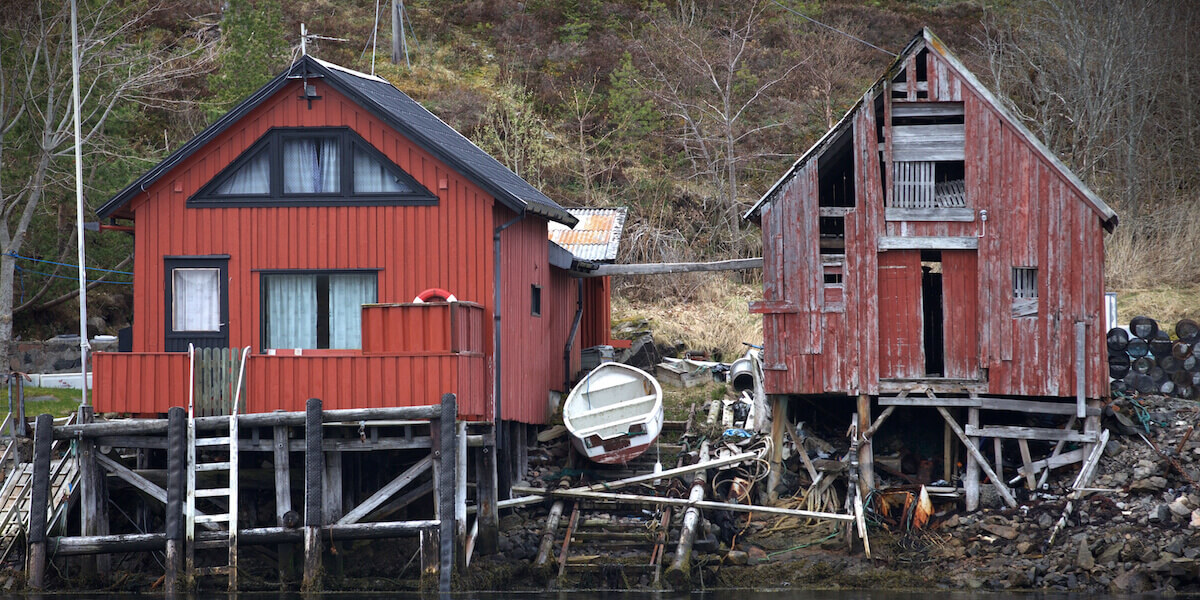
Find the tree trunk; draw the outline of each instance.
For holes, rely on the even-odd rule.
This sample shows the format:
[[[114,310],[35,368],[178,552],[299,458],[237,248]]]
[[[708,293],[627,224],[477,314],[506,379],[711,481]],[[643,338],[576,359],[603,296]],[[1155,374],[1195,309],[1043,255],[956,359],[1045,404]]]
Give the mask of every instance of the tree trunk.
[[[0,372],[6,373],[10,370],[13,323],[13,305],[15,270],[15,258],[9,255],[7,250],[0,258],[0,362]]]

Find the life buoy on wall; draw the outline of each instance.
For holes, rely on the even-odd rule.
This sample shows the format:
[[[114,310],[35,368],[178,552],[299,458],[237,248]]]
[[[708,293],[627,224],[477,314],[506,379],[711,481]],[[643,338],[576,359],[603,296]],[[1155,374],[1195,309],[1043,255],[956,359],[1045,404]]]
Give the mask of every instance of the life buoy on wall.
[[[421,292],[414,298],[413,303],[440,302],[457,302],[457,298],[451,293],[446,290],[439,288],[430,288]]]

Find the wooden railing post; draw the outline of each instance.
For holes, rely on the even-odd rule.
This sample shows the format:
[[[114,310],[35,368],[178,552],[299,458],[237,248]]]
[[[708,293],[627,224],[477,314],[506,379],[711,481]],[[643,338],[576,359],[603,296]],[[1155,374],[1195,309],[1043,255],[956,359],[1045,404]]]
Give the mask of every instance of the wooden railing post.
[[[322,420],[322,403],[320,399],[309,398],[306,405],[305,437],[306,441],[305,470],[304,569],[302,583],[302,591],[316,591],[320,589],[322,572],[322,555],[321,530],[324,504],[323,499],[324,462]]]
[[[42,414],[37,417],[35,426],[33,467],[28,539],[29,543],[28,560],[28,585],[31,590],[44,590],[46,562],[47,514],[48,510],[53,419],[50,414]]]
[[[183,569],[184,519],[183,509],[186,492],[186,457],[187,453],[186,424],[186,410],[181,407],[171,407],[168,412],[167,459],[167,499],[165,507],[166,559],[165,572],[165,591],[168,597],[175,597],[180,591],[180,575]]]
[[[105,476],[97,460],[97,446],[93,439],[80,439],[78,443],[80,479],[80,508],[81,534],[85,536],[107,535],[109,531],[107,515],[107,497]],[[85,573],[105,577],[109,572],[110,559],[108,555],[92,555],[84,558],[82,566]],[[78,410],[78,423],[87,424],[94,422],[93,406],[81,406]]]

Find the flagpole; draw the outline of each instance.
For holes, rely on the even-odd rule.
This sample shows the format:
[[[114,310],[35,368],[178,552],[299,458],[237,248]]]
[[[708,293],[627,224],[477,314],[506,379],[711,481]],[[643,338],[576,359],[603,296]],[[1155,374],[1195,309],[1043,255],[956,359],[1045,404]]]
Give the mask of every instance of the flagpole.
[[[84,228],[84,193],[83,189],[80,102],[80,59],[77,26],[78,0],[71,0],[73,111],[73,121],[75,141],[75,165],[77,224],[78,268],[81,374],[81,407],[88,404],[88,383],[87,379],[90,347],[87,332],[86,283]]]

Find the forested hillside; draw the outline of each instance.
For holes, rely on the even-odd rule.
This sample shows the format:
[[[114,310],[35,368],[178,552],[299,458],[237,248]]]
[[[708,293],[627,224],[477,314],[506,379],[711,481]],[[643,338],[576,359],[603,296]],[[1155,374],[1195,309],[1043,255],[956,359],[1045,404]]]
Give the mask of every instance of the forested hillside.
[[[1011,99],[1011,107],[1122,216],[1109,242],[1109,285],[1116,288],[1191,287],[1200,279],[1200,174],[1197,145],[1200,134],[1200,4],[1133,0],[1031,0],[702,1],[586,0],[405,1],[407,57],[393,63],[391,5],[363,0],[186,0],[157,3],[140,0],[81,0],[86,202],[93,209],[286,66],[299,53],[301,22],[315,35],[306,51],[320,58],[387,78],[565,206],[630,206],[622,261],[694,260],[756,256],[760,252],[757,227],[739,218],[746,208],[861,95],[919,28],[927,25],[988,84]],[[36,337],[76,330],[74,298],[74,188],[70,118],[70,18],[61,2],[17,0],[0,16],[0,191],[6,223],[0,230],[0,340],[14,321],[17,335]],[[94,328],[108,332],[128,322],[128,275],[94,271]],[[88,233],[89,266],[128,271],[132,244],[124,232]],[[653,283],[627,281],[620,293],[633,297],[689,296],[696,288],[684,277]]]

